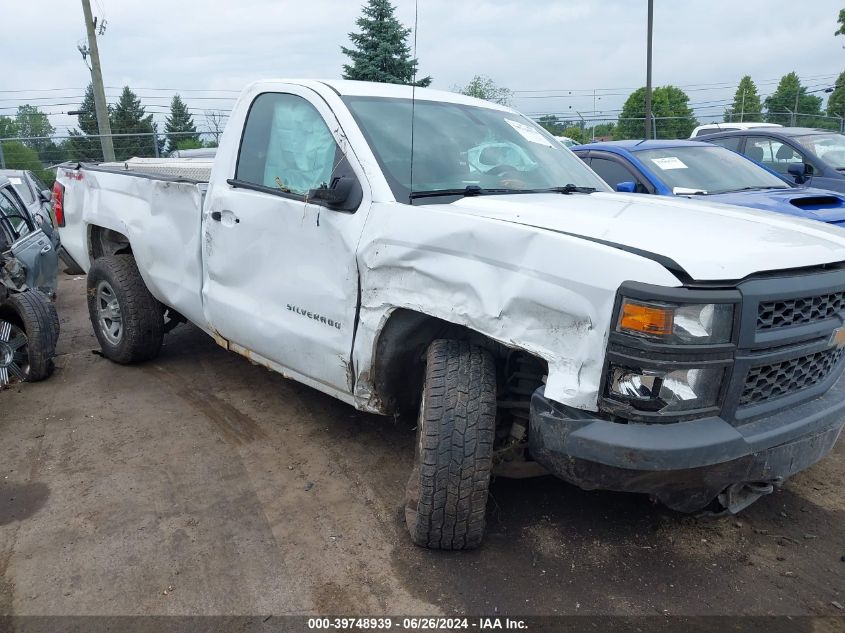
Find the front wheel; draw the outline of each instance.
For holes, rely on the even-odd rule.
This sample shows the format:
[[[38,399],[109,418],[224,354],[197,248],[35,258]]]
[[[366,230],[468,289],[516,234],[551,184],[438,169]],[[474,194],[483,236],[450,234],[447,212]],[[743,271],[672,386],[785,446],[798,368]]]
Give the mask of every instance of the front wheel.
[[[139,362],[151,359],[159,354],[164,334],[164,308],[149,292],[131,255],[123,254],[100,258],[94,261],[89,271],[87,281],[88,305],[90,319],[104,355],[112,361],[123,364]]]
[[[496,421],[496,379],[494,359],[486,350],[463,341],[438,340],[429,345],[418,422],[415,462],[406,491],[405,519],[412,539],[417,545],[434,549],[458,550],[478,547],[483,539]]]

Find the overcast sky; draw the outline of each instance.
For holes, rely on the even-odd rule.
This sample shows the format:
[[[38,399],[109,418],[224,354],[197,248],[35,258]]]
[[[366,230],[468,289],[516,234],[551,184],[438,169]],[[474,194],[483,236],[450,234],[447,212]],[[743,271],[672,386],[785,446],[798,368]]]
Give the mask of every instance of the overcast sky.
[[[107,95],[112,102],[123,84],[134,88],[150,111],[164,113],[173,89],[181,91],[203,127],[202,109],[229,109],[236,92],[252,80],[273,77],[339,78],[345,58],[339,49],[355,26],[363,0],[143,0],[91,0],[95,15],[106,22],[106,31],[99,41]],[[514,105],[528,114],[578,112],[588,116],[594,110],[593,89],[597,91],[595,110],[614,119],[629,91],[645,83],[646,0],[419,0],[418,56],[421,74],[433,76],[433,87],[448,89],[480,73],[517,92]],[[720,116],[742,75],[750,73],[764,96],[771,92],[782,75],[794,69],[811,90],[828,86],[845,67],[845,37],[833,37],[842,0],[742,0],[655,0],[654,83],[685,86],[702,122]],[[76,47],[86,36],[79,0],[12,0],[3,3],[4,32],[0,45],[5,61],[0,82],[0,114],[13,114],[17,104],[28,101],[48,112],[63,113],[79,104],[90,75]],[[413,27],[413,0],[394,0],[400,20]],[[76,119],[58,114],[50,118],[61,135]]]

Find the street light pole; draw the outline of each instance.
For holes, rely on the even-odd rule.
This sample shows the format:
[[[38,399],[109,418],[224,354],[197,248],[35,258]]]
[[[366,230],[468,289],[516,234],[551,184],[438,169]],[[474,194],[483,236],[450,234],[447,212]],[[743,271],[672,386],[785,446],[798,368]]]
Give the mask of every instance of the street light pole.
[[[645,106],[645,139],[651,138],[652,102],[652,46],[653,24],[653,0],[648,0],[647,35],[647,72],[646,83]]]
[[[82,0],[82,3],[91,59],[91,73],[96,115],[102,150],[105,162],[114,162],[115,158],[104,88],[94,24],[89,0]]]

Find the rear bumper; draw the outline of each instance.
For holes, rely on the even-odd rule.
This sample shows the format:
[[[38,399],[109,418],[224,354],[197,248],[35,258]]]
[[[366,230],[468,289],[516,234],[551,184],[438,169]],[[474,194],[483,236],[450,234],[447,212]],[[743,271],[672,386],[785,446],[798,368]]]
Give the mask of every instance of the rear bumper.
[[[716,416],[692,421],[666,424],[647,424],[611,422],[589,412],[566,407],[545,398],[542,387],[532,396],[529,439],[532,457],[552,473],[584,489],[603,489],[651,494],[672,509],[691,512],[705,508],[725,489],[736,484],[765,482],[778,483],[815,463],[830,452],[841,433],[845,419],[845,379],[844,375],[821,397],[736,426]]]

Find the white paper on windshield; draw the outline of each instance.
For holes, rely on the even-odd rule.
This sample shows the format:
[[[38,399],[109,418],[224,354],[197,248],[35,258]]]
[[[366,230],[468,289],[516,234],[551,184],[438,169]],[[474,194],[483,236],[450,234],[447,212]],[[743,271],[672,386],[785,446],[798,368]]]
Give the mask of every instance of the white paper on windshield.
[[[530,142],[543,145],[549,147],[554,147],[551,142],[547,139],[537,130],[531,126],[520,122],[505,118],[506,122],[524,138]]]
[[[652,158],[651,161],[658,167],[663,170],[682,169],[688,169],[687,165],[682,162],[678,157],[662,157],[660,158]]]
[[[22,182],[21,178],[15,177],[10,177],[9,180],[11,184],[16,185],[20,185],[23,183]]]

